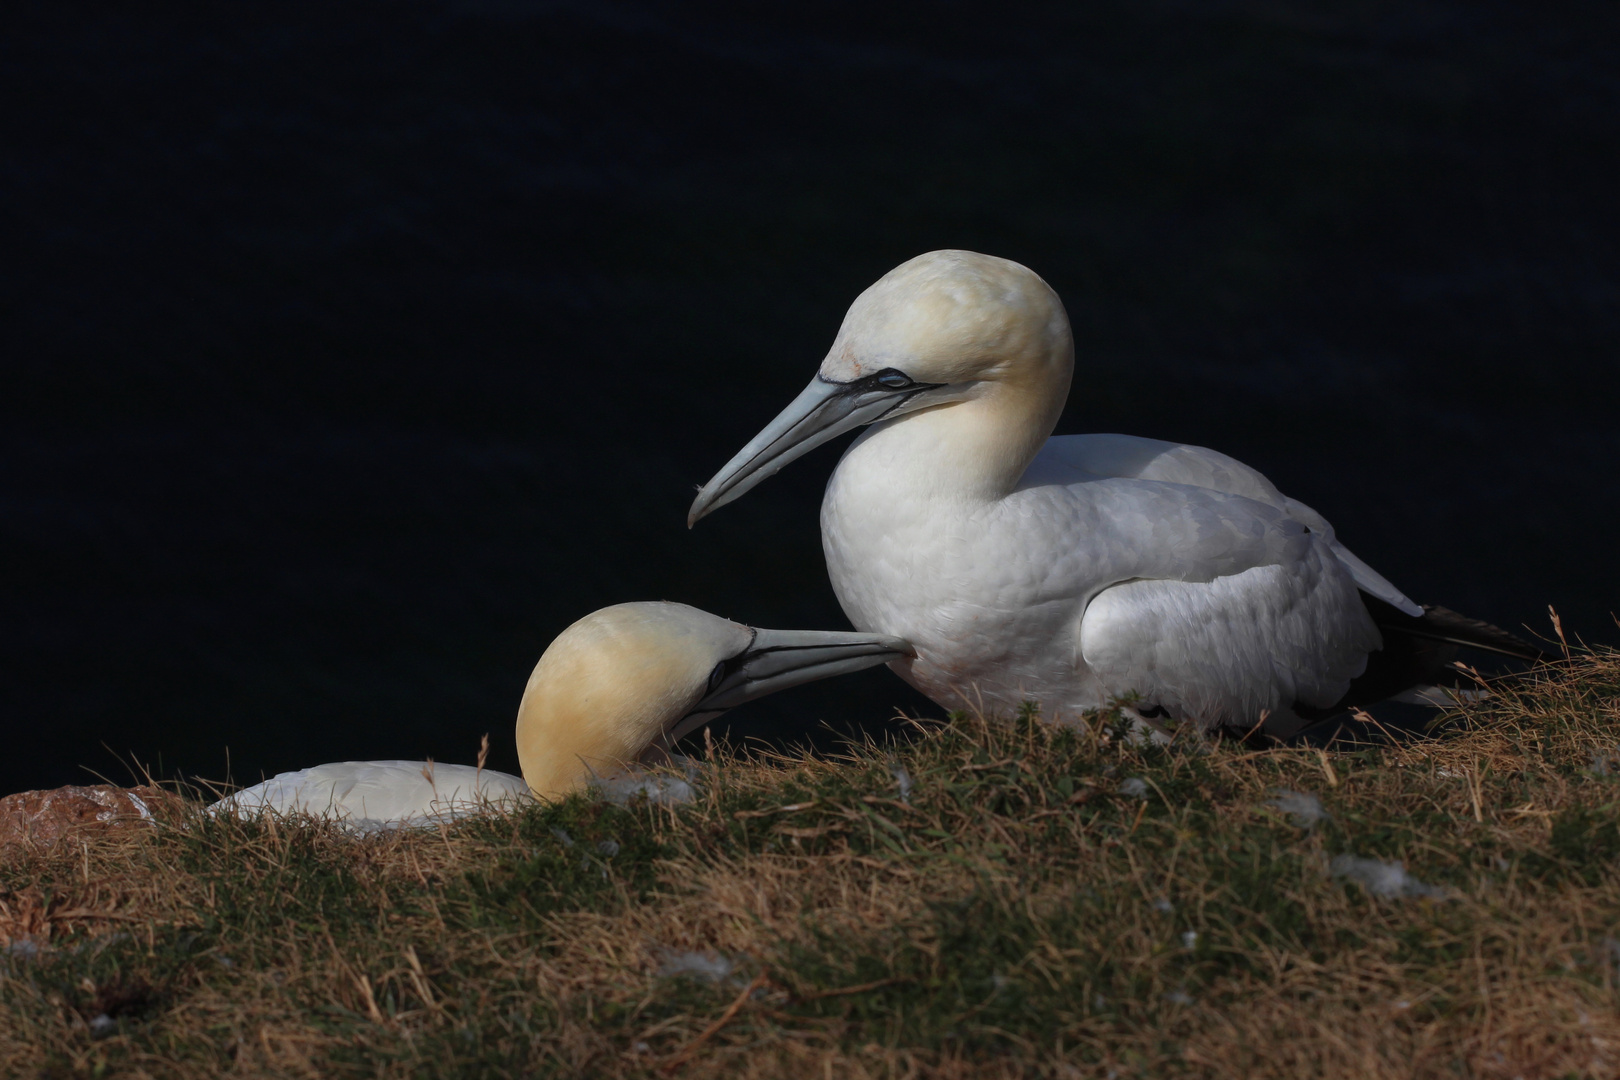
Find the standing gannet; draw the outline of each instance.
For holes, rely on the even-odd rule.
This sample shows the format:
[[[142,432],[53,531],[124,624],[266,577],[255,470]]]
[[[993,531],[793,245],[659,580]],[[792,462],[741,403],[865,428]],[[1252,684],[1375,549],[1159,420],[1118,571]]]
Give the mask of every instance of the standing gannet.
[[[813,382],[701,490],[690,511],[689,526],[827,440],[862,425],[872,425],[844,454],[827,486],[820,517],[831,584],[855,627],[906,637],[916,654],[890,662],[900,675],[942,706],[1004,710],[1034,699],[1049,717],[1068,717],[1135,696],[1138,715],[1161,731],[1182,721],[1250,729],[1264,717],[1275,735],[1342,708],[1386,698],[1435,680],[1454,642],[1528,658],[1539,652],[1496,628],[1415,603],[1343,546],[1321,514],[1283,495],[1259,472],[1214,450],[1123,435],[1049,437],[1067,398],[1073,367],[1073,339],[1061,300],[1039,276],[1017,263],[966,251],[940,251],[914,257],[856,298]]]
[[[447,816],[530,798],[557,799],[582,788],[594,777],[610,777],[633,765],[662,763],[678,740],[737,705],[799,684],[867,668],[909,653],[906,641],[870,633],[755,629],[676,602],[641,602],[603,608],[569,626],[548,647],[531,673],[518,712],[515,735],[523,777],[461,765],[406,761],[342,762],[284,773],[221,800],[216,806],[244,815],[265,809],[340,817],[365,828]]]

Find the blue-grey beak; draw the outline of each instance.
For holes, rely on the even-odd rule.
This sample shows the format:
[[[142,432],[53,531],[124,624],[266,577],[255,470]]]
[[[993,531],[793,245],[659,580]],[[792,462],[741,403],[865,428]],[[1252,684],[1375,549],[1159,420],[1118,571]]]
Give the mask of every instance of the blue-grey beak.
[[[916,396],[940,384],[917,383],[898,370],[890,368],[848,383],[833,382],[818,375],[778,416],[757,435],[701,489],[689,511],[688,528],[710,512],[738,498],[794,460],[839,435],[886,417]]]
[[[914,655],[912,647],[902,638],[849,631],[790,631],[755,629],[752,643],[739,654],[721,663],[716,669],[706,694],[666,736],[669,745],[731,708],[787,688],[880,665],[896,659]]]

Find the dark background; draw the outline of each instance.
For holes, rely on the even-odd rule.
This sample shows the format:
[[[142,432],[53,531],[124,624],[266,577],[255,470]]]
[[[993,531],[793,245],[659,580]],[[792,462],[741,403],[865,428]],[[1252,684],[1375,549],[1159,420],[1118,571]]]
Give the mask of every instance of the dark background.
[[[1509,626],[1545,629],[1548,603],[1589,640],[1615,642],[1620,282],[1620,37],[1614,3],[1113,3],[745,6],[404,0],[151,5],[15,4],[0,42],[4,372],[0,387],[1,791],[127,774],[103,744],[163,771],[238,778],[347,757],[472,759],[480,733],[492,732],[496,766],[516,770],[509,729],[529,668],[555,632],[596,606],[628,599],[673,598],[763,626],[843,627],[820,560],[816,506],[837,450],[821,451],[687,533],[691,492],[805,384],[857,292],[899,261],[934,247],[968,247],[1024,261],[1055,285],[1074,321],[1080,363],[1061,432],[1114,430],[1210,445],[1240,457],[1328,516],[1350,546],[1410,594]],[[874,727],[918,698],[882,670],[781,695],[733,713],[733,733],[791,738],[824,720]]]

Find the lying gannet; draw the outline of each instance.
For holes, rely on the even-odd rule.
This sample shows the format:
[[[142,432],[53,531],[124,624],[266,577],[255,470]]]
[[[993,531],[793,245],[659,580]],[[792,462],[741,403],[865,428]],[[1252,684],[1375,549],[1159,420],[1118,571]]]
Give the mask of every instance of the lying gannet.
[[[904,640],[869,633],[754,629],[679,603],[645,602],[606,607],[572,624],[552,642],[534,668],[519,707],[515,735],[523,777],[462,765],[405,761],[341,762],[281,774],[220,801],[216,806],[243,815],[268,810],[333,816],[368,828],[456,815],[536,797],[554,800],[633,766],[663,763],[678,740],[737,705],[792,686],[881,664],[910,651]]]
[[[812,384],[701,489],[687,524],[732,501],[807,451],[859,425],[873,425],[847,450],[827,485],[821,516],[824,550],[834,591],[855,627],[909,639],[916,654],[890,662],[900,675],[942,706],[1006,710],[1035,699],[1049,716],[1072,716],[1135,695],[1138,716],[1161,732],[1183,721],[1248,730],[1265,718],[1272,734],[1435,681],[1456,642],[1532,659],[1539,651],[1495,627],[1416,604],[1342,545],[1323,516],[1280,493],[1261,473],[1223,454],[1192,446],[1115,434],[1049,438],[1071,386],[1073,343],[1063,303],[1041,277],[1014,262],[965,251],[939,251],[905,262],[857,297]]]

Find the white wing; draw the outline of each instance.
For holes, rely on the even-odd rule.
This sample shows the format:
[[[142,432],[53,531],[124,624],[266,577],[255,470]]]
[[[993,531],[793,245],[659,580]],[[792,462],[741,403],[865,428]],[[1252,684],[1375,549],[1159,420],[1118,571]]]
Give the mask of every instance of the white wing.
[[[1160,707],[1179,720],[1194,720],[1207,727],[1222,723],[1250,724],[1270,713],[1269,730],[1282,734],[1297,703],[1323,709],[1341,699],[1381,641],[1347,573],[1318,559],[1287,565],[1261,566],[1206,582],[1138,580],[1104,589],[1087,607],[1079,633],[1081,655],[1113,696],[1140,693],[1143,707]]]
[[[1162,708],[1177,720],[1246,725],[1271,713],[1273,731],[1286,730],[1296,703],[1319,708],[1338,702],[1383,640],[1359,596],[1360,587],[1409,606],[1411,602],[1342,548],[1321,516],[1281,495],[1261,474],[1223,455],[1197,448],[1122,436],[1081,436],[1051,440],[1026,476],[1023,485],[1057,484],[1094,515],[1084,532],[1087,547],[1101,554],[1094,577],[1098,591],[1088,600],[1078,627],[1078,652],[1110,696],[1139,693],[1143,708]]]
[[[509,806],[531,797],[526,782],[518,776],[461,765],[409,761],[335,762],[281,774],[219,801],[214,807],[246,817],[268,810],[281,814],[304,814],[341,819],[363,829],[464,816],[498,806]]]
[[[1263,474],[1231,457],[1206,448],[1117,434],[1093,434],[1050,438],[1030,470],[1068,468],[1096,477],[1131,478],[1185,485],[1256,500],[1278,510],[1323,538],[1339,561],[1345,565],[1359,588],[1412,616],[1421,616],[1424,610],[1337,540],[1333,527],[1316,510],[1282,494]]]

